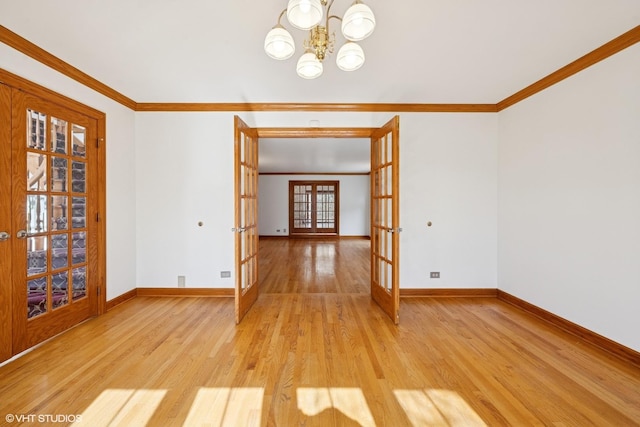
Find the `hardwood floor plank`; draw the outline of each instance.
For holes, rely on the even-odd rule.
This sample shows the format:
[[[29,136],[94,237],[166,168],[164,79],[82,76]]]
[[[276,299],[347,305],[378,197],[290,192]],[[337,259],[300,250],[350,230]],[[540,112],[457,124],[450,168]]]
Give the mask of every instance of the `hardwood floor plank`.
[[[294,253],[314,253],[321,264],[331,257],[338,279],[332,278],[325,267],[293,258],[289,261],[304,267],[283,268],[272,263],[269,274],[262,279],[269,292],[263,292],[240,325],[235,325],[233,298],[137,297],[119,305],[102,316],[83,323],[0,368],[0,425],[21,425],[6,422],[6,414],[81,414],[84,425],[99,426],[124,425],[175,426],[209,425],[308,426],[372,425],[379,426],[457,425],[472,426],[640,426],[640,369],[498,298],[416,297],[401,300],[402,320],[396,327],[373,301],[359,276],[367,276],[368,242],[345,240],[333,243],[296,243]],[[277,247],[267,263],[290,252],[282,240],[273,240]]]
[[[370,239],[271,239],[260,239],[259,280],[261,293],[279,293],[284,294],[307,293],[349,293],[356,294],[369,293]]]
[[[356,421],[365,426],[373,418],[375,425],[409,425],[419,419],[447,425],[454,423],[497,425],[637,425],[640,414],[640,371],[593,347],[579,345],[572,336],[493,298],[413,298],[402,302],[403,323],[394,327],[366,295],[314,294],[288,295],[264,294],[239,327],[235,327],[232,299],[188,298],[136,298],[48,342],[19,359],[0,367],[0,409],[5,413],[77,413],[97,417],[95,426],[146,419],[149,425],[183,425],[204,416],[208,422],[221,415],[210,411],[211,406],[232,398],[233,415],[258,425],[345,425]],[[249,405],[248,412],[239,411],[241,401]],[[119,407],[104,416],[104,408]]]

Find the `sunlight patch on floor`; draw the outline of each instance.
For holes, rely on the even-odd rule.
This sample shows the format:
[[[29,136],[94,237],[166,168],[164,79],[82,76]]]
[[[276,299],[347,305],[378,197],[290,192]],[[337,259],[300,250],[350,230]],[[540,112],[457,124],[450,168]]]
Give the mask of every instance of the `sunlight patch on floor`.
[[[155,412],[167,391],[163,390],[129,389],[107,389],[100,394],[82,414],[80,421],[77,425],[90,425],[94,427],[121,425],[146,425]]]
[[[428,389],[424,390],[394,390],[394,394],[407,415],[413,426],[423,426],[480,427],[486,427],[486,425],[473,409],[469,406],[467,402],[454,391],[433,389]]]
[[[213,388],[199,387],[183,426],[205,425],[210,426],[260,426],[263,414],[264,387],[219,387]],[[451,390],[429,389],[393,390],[395,397],[413,426],[487,427],[482,419],[459,394]],[[79,424],[95,427],[145,425],[150,421],[167,393],[165,389],[107,389],[102,392],[81,415]],[[297,409],[307,417],[314,417],[328,410],[334,410],[364,427],[375,427],[376,423],[362,389],[358,388],[326,387],[302,387],[296,389]]]
[[[260,426],[264,392],[264,388],[221,387],[223,388],[200,388],[191,407],[183,426],[205,425],[212,426]]]
[[[375,426],[374,420],[365,398],[364,394],[360,388],[297,388],[297,395],[298,409],[307,416],[315,416],[327,409],[333,408],[365,427],[371,426]]]

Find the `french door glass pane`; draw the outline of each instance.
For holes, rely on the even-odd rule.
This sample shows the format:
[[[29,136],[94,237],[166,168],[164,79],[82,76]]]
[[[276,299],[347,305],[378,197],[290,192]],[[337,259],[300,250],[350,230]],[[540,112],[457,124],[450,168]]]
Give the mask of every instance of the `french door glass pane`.
[[[67,153],[67,123],[66,121],[55,118],[52,117],[51,130],[51,152],[65,154]]]
[[[79,228],[84,228],[86,225],[86,197],[72,197],[72,228],[76,229]]]
[[[47,191],[47,172],[46,155],[40,153],[28,152],[27,155],[27,189],[30,191]]]
[[[73,257],[72,262],[74,265],[84,263],[86,260],[86,232],[79,232],[77,233],[73,233],[72,242],[72,247]]]
[[[68,267],[68,234],[64,233],[64,234],[51,235],[52,248],[51,249],[52,269],[55,270],[62,268]]]
[[[31,110],[27,110],[27,147],[34,149],[43,150],[45,149],[45,138],[47,115]]]
[[[72,191],[79,193],[84,193],[86,189],[86,163],[76,161],[72,161]]]
[[[27,237],[27,275],[32,276],[47,272],[48,268],[47,245],[47,240],[46,236]]]
[[[27,311],[27,317],[30,318],[46,313],[47,309],[47,276],[27,281],[28,304]]]
[[[52,286],[52,308],[58,308],[67,304],[68,304],[68,290],[69,284],[68,271],[65,270],[61,272],[53,274],[51,279],[52,281],[51,288]]]
[[[51,191],[56,192],[67,192],[67,180],[68,160],[65,158],[57,157],[53,156],[51,160]]]
[[[34,234],[41,233],[47,231],[48,220],[47,211],[47,196],[43,195],[27,195],[27,234]]]
[[[86,130],[84,127],[74,124],[72,127],[72,155],[85,158],[86,154]]]
[[[82,267],[73,269],[72,277],[73,285],[73,293],[72,295],[74,301],[81,298],[86,297],[87,293],[86,280],[86,267]]]
[[[68,196],[51,196],[51,230],[54,231],[64,230],[68,229],[68,210]]]

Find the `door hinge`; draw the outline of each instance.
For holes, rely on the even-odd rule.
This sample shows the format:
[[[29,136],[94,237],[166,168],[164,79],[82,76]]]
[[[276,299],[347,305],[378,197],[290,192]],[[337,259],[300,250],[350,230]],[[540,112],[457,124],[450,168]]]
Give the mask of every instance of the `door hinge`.
[[[96,148],[100,148],[100,145],[103,141],[104,143],[104,138],[101,137],[96,139]]]
[[[101,288],[99,285],[97,288],[97,295],[100,296],[101,294]]]
[[[96,222],[100,222],[100,214],[98,213],[96,213]]]

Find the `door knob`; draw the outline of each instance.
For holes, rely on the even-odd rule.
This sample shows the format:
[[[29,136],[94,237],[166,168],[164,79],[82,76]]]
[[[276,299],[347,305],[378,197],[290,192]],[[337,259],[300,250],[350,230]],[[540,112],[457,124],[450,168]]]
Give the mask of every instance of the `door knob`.
[[[10,234],[6,232],[0,232],[0,241],[5,241],[9,239],[10,238]]]
[[[26,230],[19,230],[16,235],[16,237],[22,239],[26,238],[28,233],[27,232]]]

